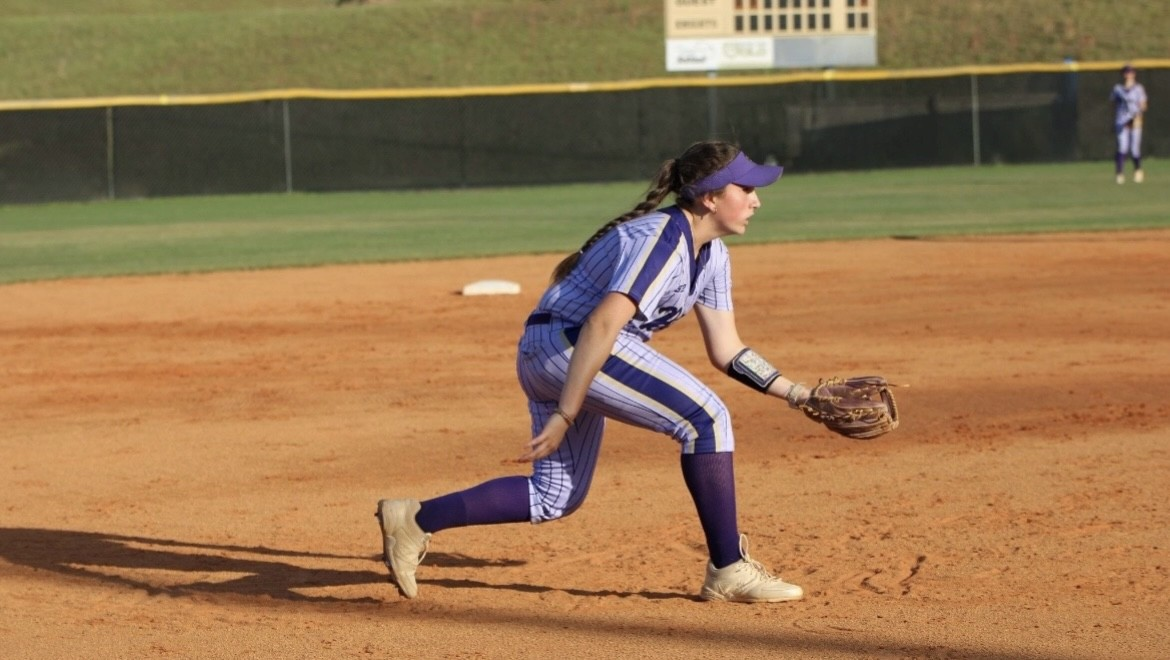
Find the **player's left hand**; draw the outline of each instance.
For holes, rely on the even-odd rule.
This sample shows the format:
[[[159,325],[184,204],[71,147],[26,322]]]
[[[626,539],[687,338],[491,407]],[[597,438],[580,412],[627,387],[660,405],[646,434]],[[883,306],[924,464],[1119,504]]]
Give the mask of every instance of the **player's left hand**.
[[[898,409],[888,382],[882,376],[863,376],[859,377],[822,379],[812,390],[806,401],[797,407],[810,419],[841,435],[856,439],[871,439],[895,430],[899,425]]]

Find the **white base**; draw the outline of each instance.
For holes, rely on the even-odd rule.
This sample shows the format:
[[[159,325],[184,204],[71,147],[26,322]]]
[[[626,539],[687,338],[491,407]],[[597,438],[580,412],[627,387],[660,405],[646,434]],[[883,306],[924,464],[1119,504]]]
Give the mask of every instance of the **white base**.
[[[465,285],[462,290],[462,294],[466,296],[483,295],[514,295],[520,293],[520,285],[515,282],[505,280],[493,279],[482,280]]]

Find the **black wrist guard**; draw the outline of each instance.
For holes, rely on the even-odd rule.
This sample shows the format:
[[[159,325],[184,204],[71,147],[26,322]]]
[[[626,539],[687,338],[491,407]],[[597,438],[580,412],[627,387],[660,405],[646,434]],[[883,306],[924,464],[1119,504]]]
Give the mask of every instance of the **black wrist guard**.
[[[729,363],[727,372],[730,377],[758,391],[766,393],[770,385],[782,374],[764,358],[750,348],[744,348]]]

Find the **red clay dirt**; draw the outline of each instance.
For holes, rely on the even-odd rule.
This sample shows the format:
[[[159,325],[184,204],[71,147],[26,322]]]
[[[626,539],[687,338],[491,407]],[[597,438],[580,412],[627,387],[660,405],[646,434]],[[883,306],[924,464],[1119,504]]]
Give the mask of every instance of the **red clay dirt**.
[[[803,602],[768,605],[708,604],[697,599],[705,560],[703,538],[679,472],[676,446],[670,439],[620,425],[611,426],[590,497],[578,513],[555,523],[459,529],[437,534],[419,572],[420,598],[405,601],[386,578],[374,510],[379,497],[429,497],[526,469],[512,462],[529,436],[527,412],[513,372],[514,341],[559,255],[495,259],[16,284],[0,287],[0,485],[0,647],[4,658],[295,657],[507,658],[548,657],[673,657],[1162,658],[1170,656],[1170,449],[1170,231],[733,246],[736,309],[743,338],[797,380],[877,372],[900,384],[901,429],[873,442],[848,441],[716,373],[706,362],[693,318],[654,338],[655,345],[711,382],[735,416],[740,528],[750,536],[752,556],[807,591]],[[463,284],[488,277],[521,282],[518,296],[462,297]]]

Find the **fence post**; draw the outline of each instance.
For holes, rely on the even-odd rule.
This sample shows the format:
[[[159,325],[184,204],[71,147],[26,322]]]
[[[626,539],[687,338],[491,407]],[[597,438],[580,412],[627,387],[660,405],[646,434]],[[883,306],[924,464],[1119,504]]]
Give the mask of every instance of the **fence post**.
[[[973,149],[973,164],[977,166],[981,165],[980,134],[979,107],[979,98],[977,74],[970,74],[971,98],[972,131]]]
[[[712,83],[707,89],[708,138],[715,138],[718,134],[718,124],[719,120],[718,113],[718,98],[716,86]],[[713,80],[717,77],[716,71],[709,71],[707,74],[708,79]]]
[[[292,153],[291,136],[290,115],[289,103],[286,97],[282,102],[283,128],[286,193],[293,193],[293,188]]]
[[[115,137],[113,119],[113,106],[106,106],[106,159],[107,181],[107,195],[108,199],[115,199],[116,195],[114,167],[115,165],[115,148],[114,143]]]

